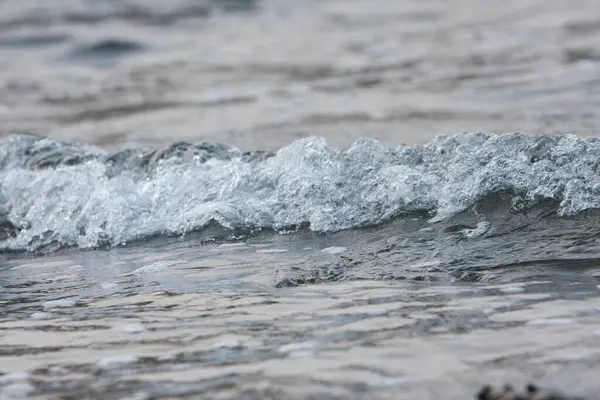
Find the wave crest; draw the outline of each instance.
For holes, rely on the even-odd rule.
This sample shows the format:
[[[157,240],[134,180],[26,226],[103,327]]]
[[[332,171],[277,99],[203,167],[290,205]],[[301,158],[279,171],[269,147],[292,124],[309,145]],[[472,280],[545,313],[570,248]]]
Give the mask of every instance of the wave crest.
[[[388,148],[371,139],[361,139],[345,150],[328,147],[324,138],[312,137],[296,141],[276,152],[242,152],[224,144],[178,142],[159,150],[129,149],[112,154],[96,147],[61,142],[32,135],[15,135],[0,145],[0,222],[3,228],[0,243],[4,250],[37,250],[49,245],[89,248],[105,245],[119,245],[152,235],[181,234],[199,230],[215,222],[228,230],[250,231],[260,229],[281,230],[304,226],[323,233],[380,224],[392,218],[417,211],[430,213],[433,222],[442,220],[465,210],[479,200],[501,192],[512,193],[514,207],[527,207],[549,199],[560,202],[558,213],[565,216],[600,207],[600,141],[595,138],[521,134],[461,133],[451,136],[441,136],[424,145]]]

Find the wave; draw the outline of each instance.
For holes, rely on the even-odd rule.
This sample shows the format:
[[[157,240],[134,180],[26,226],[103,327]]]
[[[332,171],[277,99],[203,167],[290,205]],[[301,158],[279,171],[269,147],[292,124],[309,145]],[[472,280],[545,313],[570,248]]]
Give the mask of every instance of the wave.
[[[60,6],[46,8],[33,6],[29,7],[25,6],[16,7],[17,12],[7,13],[7,18],[0,17],[0,31],[10,29],[18,28],[48,26],[62,23],[84,25],[95,24],[112,20],[118,20],[136,23],[164,26],[169,26],[191,18],[206,18],[217,13],[246,13],[258,11],[261,6],[258,0],[176,0],[165,4],[143,0],[109,1],[98,1],[93,3],[81,1],[72,1]]]
[[[13,135],[0,144],[0,249],[7,251],[34,251],[46,248],[77,247],[82,249],[119,245],[156,235],[180,235],[218,225],[226,231],[248,233],[264,229],[283,231],[302,227],[325,233],[378,225],[403,215],[425,213],[431,223],[442,221],[467,209],[477,202],[498,194],[509,193],[511,206],[516,209],[525,209],[549,200],[556,202],[557,216],[574,215],[589,209],[600,208],[600,139],[567,135],[558,136],[522,134],[460,133],[450,136],[440,136],[427,144],[389,148],[372,139],[361,139],[345,150],[329,147],[323,138],[311,137],[296,141],[276,152],[244,152],[223,144],[178,142],[161,149],[126,149],[112,154],[98,147],[63,142],[28,134]]]

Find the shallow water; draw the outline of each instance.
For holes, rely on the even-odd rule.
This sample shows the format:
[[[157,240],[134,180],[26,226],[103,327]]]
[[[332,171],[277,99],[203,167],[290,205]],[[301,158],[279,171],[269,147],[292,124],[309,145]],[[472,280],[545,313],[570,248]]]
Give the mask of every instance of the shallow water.
[[[529,381],[595,399],[600,391],[596,368],[600,361],[600,274],[598,102],[600,8],[596,1],[382,1],[178,0],[167,4],[159,1],[7,0],[0,5],[0,237],[0,397],[54,399],[163,399],[186,398],[243,399],[470,399],[485,382],[520,385]]]
[[[273,287],[273,272],[311,257],[331,257],[323,249],[339,249],[345,245],[363,248],[365,237],[344,234],[332,243],[324,237],[264,237],[241,243],[204,245],[195,240],[161,241],[108,251],[69,252],[44,258],[20,258],[4,261],[2,276],[2,373],[1,385],[4,398],[23,396],[46,398],[314,398],[470,398],[483,382],[534,382],[576,393],[595,395],[598,390],[595,367],[600,360],[600,326],[597,270],[566,262],[559,267],[539,262],[522,268],[508,267],[494,279],[477,282],[444,279],[439,282],[372,280],[353,280],[279,289]]]

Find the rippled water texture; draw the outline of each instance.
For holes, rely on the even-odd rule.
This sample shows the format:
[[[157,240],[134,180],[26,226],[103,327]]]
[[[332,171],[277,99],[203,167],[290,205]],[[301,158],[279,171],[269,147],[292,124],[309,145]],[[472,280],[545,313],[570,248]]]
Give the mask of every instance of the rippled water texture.
[[[309,135],[326,137],[331,145],[344,148],[360,137],[378,138],[388,145],[423,143],[440,134],[466,131],[571,133],[595,136],[598,124],[598,33],[600,29],[597,0],[428,1],[304,0],[291,2],[280,0],[179,0],[167,3],[137,0],[109,1],[62,0],[49,3],[39,0],[6,0],[0,6],[0,90],[0,133],[28,130],[58,138],[79,140],[117,148],[124,144],[162,144],[178,140],[222,142],[247,150],[274,150],[289,144],[293,138]]]
[[[528,382],[598,399],[600,354],[600,143],[598,136],[600,5],[593,0],[507,1],[176,0],[169,2],[133,0],[6,0],[0,3],[0,399],[468,399],[485,383],[523,385]]]

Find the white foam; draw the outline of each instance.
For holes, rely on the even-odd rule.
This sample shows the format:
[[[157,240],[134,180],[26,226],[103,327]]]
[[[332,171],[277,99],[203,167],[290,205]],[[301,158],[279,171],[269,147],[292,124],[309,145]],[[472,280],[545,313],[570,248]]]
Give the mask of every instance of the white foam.
[[[132,364],[138,361],[137,357],[129,355],[120,355],[122,356],[117,356],[105,358],[101,359],[98,363],[97,366],[103,369],[107,369],[118,368],[130,364]]]
[[[135,334],[145,332],[146,328],[142,325],[138,324],[128,324],[130,325],[118,326],[113,327],[113,329],[119,331],[127,333]]]
[[[317,346],[316,342],[312,341],[306,341],[308,342],[293,343],[281,346],[278,348],[278,352],[285,354],[290,357],[306,357],[314,355]]]
[[[177,261],[157,261],[141,267],[130,272],[126,275],[132,275],[152,273],[159,272],[166,269],[170,267],[182,263]]]
[[[347,250],[347,248],[345,247],[329,247],[321,250],[323,252],[329,254],[339,254]]]
[[[111,167],[104,163],[105,151],[95,147],[75,148],[81,154],[93,154],[96,159],[73,166],[41,169],[23,168],[28,150],[48,146],[59,150],[65,146],[47,138],[35,144],[18,137],[0,144],[0,206],[6,210],[5,218],[24,229],[0,244],[7,249],[32,250],[51,242],[87,248],[103,243],[118,244],[156,234],[180,234],[199,229],[215,222],[225,228],[248,229],[266,228],[284,230],[307,224],[313,231],[330,232],[377,224],[403,213],[425,210],[435,212],[434,222],[462,211],[483,197],[502,191],[519,192],[521,200],[535,203],[545,199],[560,201],[559,215],[572,215],[590,208],[600,208],[600,177],[596,172],[596,162],[600,155],[600,140],[565,134],[559,137],[518,134],[462,133],[453,136],[440,137],[424,145],[387,148],[375,140],[361,139],[344,151],[329,147],[323,138],[310,137],[293,142],[265,160],[245,161],[236,149],[228,150],[231,159],[212,158],[210,163],[193,160],[164,160],[151,166],[151,171],[124,166],[116,173],[109,173]],[[462,232],[468,236],[482,235],[488,228],[482,221],[476,229]],[[153,271],[151,267],[137,272]]]
[[[374,316],[381,316],[386,315],[389,311],[386,309],[377,309],[373,310],[370,310],[367,314]]]
[[[215,349],[223,348],[232,349],[239,349],[244,347],[244,345],[242,341],[238,339],[234,338],[227,338],[213,344],[212,348]]]
[[[479,237],[489,230],[490,226],[491,226],[489,222],[485,221],[479,221],[474,229],[465,229],[461,230],[461,233],[465,236],[471,238]]]
[[[72,307],[76,305],[76,301],[72,299],[60,299],[56,300],[48,301],[41,305],[45,308],[65,308]]]

